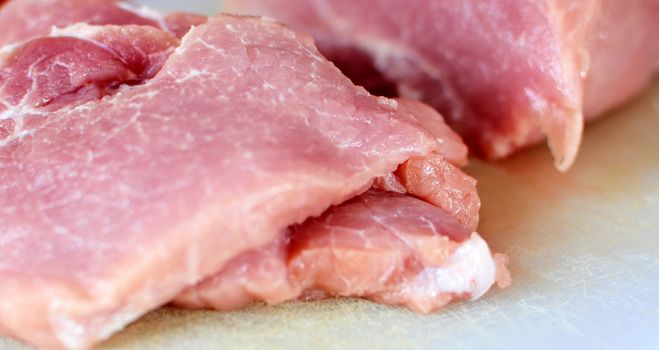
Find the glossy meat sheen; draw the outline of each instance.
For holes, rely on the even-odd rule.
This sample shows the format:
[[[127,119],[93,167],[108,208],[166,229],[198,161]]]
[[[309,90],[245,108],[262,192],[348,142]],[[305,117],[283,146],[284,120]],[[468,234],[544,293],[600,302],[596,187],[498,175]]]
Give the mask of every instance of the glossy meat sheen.
[[[187,32],[191,25],[197,25],[205,22],[205,17],[191,14],[175,13],[165,16],[146,8],[137,7],[130,2],[114,0],[12,0],[0,9],[0,23],[2,23],[2,30],[0,34],[0,47],[21,42],[38,37],[49,35],[53,27],[61,28],[80,23],[85,23],[95,25],[106,25],[110,24],[119,25],[147,25],[171,32],[180,38]]]
[[[45,348],[85,348],[105,338],[148,311],[173,299],[182,289],[215,272],[239,253],[260,247],[278,237],[281,230],[365,191],[376,177],[389,173],[411,156],[421,156],[438,147],[435,139],[410,115],[397,109],[395,101],[373,97],[352,83],[318,53],[309,37],[298,35],[278,24],[253,18],[217,16],[190,32],[155,77],[138,86],[127,86],[109,97],[39,116],[37,126],[7,136],[0,152],[0,329],[4,333]],[[3,115],[4,121],[24,117],[19,114]]]
[[[655,39],[659,28],[659,0],[620,1],[616,0],[466,0],[435,1],[367,0],[229,0],[228,10],[269,15],[315,36],[326,55],[339,61],[344,66],[354,64],[345,56],[353,53],[357,64],[364,67],[364,56],[368,57],[383,76],[379,81],[396,82],[399,95],[422,99],[439,109],[452,127],[462,135],[473,150],[488,158],[494,159],[507,156],[519,149],[547,138],[559,170],[567,170],[577,155],[585,116],[590,119],[628,100],[648,83],[659,66],[659,41]],[[364,78],[366,85],[372,86],[375,80],[372,73],[362,77],[359,73],[354,78]]]
[[[493,256],[485,243],[478,235],[465,229],[452,216],[438,208],[418,199],[395,193],[373,190],[339,206],[331,208],[320,217],[290,228],[285,240],[277,240],[263,248],[244,254],[228,264],[222,272],[187,290],[175,300],[176,304],[184,307],[229,310],[242,307],[255,300],[277,303],[298,298],[314,298],[336,296],[352,296],[369,298],[385,304],[404,305],[418,312],[431,312],[455,300],[479,298],[497,281],[503,286],[510,283],[502,256]]]

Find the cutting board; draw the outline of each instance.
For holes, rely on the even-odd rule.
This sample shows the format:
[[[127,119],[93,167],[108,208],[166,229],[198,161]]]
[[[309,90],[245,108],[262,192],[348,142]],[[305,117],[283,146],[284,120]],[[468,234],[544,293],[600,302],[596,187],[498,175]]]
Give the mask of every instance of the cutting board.
[[[452,305],[439,313],[423,316],[400,308],[383,306],[361,300],[345,299],[304,303],[300,302],[277,306],[255,305],[242,311],[226,313],[165,308],[151,313],[102,345],[101,349],[389,349],[444,348],[455,349],[566,348],[659,348],[659,83],[627,106],[587,128],[581,154],[575,167],[567,174],[559,174],[553,168],[548,150],[544,146],[533,149],[505,162],[490,165],[473,159],[467,171],[477,178],[483,203],[480,231],[494,249],[510,255],[513,286],[504,290],[493,290],[480,300]],[[215,8],[208,0],[190,0],[173,3],[151,0],[152,4],[167,9],[195,6],[207,12]],[[0,349],[26,349],[23,345],[7,339],[0,339]]]

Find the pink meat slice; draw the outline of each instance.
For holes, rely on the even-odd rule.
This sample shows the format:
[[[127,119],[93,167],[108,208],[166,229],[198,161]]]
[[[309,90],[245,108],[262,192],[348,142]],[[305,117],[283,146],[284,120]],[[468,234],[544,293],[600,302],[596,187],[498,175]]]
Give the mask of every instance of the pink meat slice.
[[[261,247],[280,237],[283,230],[367,190],[376,177],[385,176],[412,156],[421,156],[439,148],[436,140],[412,115],[398,108],[396,101],[374,97],[353,83],[318,53],[310,37],[297,34],[278,24],[261,19],[219,15],[192,30],[153,78],[137,86],[125,86],[114,94],[40,115],[2,113],[3,122],[24,119],[23,127],[4,138],[0,148],[0,329],[4,333],[43,348],[86,348],[106,338],[146,312],[172,300],[183,289],[216,272],[241,253]],[[68,75],[78,76],[74,68]]]
[[[496,282],[505,287],[511,281],[505,266],[505,257],[492,254],[480,236],[467,230],[450,214],[419,199],[395,193],[372,190],[339,206],[331,208],[320,217],[309,219],[302,224],[291,227],[285,235],[260,249],[245,253],[231,261],[220,273],[187,290],[174,301],[176,305],[192,308],[236,309],[255,301],[278,303],[299,298],[310,299],[338,296],[364,297],[384,304],[403,305],[421,313],[433,312],[452,301],[479,298]]]
[[[11,44],[18,43],[35,38],[49,35],[53,27],[63,28],[80,23],[85,23],[95,25],[146,25],[158,28],[172,33],[181,38],[191,26],[205,22],[205,16],[182,13],[174,13],[164,16],[152,10],[134,5],[132,2],[115,0],[12,0],[0,9],[0,22],[3,28],[0,34],[0,47]]]
[[[616,0],[503,0],[499,1],[461,0],[438,1],[428,0],[415,1],[413,6],[403,0],[317,0],[229,0],[227,10],[272,16],[316,37],[324,54],[338,63],[360,83],[381,90],[393,82],[399,95],[423,100],[440,110],[454,129],[464,137],[472,150],[489,159],[499,159],[547,138],[559,170],[567,170],[574,161],[580,144],[584,119],[591,119],[626,101],[646,86],[659,66],[659,41],[655,39],[659,26],[659,0],[620,1]],[[353,65],[374,69],[352,69]]]

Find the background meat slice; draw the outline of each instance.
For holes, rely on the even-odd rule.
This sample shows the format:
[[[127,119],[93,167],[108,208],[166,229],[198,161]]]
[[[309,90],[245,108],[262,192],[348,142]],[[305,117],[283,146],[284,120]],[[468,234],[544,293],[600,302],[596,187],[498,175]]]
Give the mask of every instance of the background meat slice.
[[[329,210],[318,218],[311,218],[301,225],[293,226],[286,235],[263,248],[242,255],[227,265],[220,273],[187,290],[175,300],[175,304],[186,307],[228,310],[242,307],[256,300],[277,303],[298,298],[314,298],[336,296],[364,297],[386,304],[404,305],[418,312],[432,312],[452,301],[480,298],[497,280],[502,287],[510,283],[505,264],[505,257],[491,254],[486,244],[478,235],[467,230],[451,215],[436,207],[421,200],[395,193],[372,190],[367,193]]]
[[[161,68],[169,56],[179,44],[179,40],[172,35],[152,27],[144,26],[92,26],[80,24],[60,30],[56,30],[53,36],[35,39],[16,46],[0,55],[0,111],[7,120],[12,120],[16,130],[5,130],[5,136],[15,132],[21,132],[24,123],[29,123],[37,119],[44,119],[42,114],[65,107],[71,107],[115,93],[122,84],[138,84],[154,76]]]
[[[0,330],[4,333],[46,348],[85,348],[105,338],[144,313],[173,299],[181,290],[218,271],[239,254],[272,242],[286,227],[322,213],[329,205],[341,203],[370,188],[373,179],[391,172],[408,158],[426,154],[437,147],[436,139],[391,100],[374,97],[352,83],[318,53],[309,37],[301,36],[276,23],[252,18],[217,16],[190,32],[156,76],[138,86],[126,87],[114,95],[43,115],[41,124],[10,135],[0,149]],[[5,121],[20,117],[15,114],[4,115]]]
[[[34,38],[48,35],[54,27],[62,28],[81,23],[96,25],[147,25],[171,32],[181,38],[192,25],[198,25],[206,21],[206,17],[198,15],[181,13],[175,13],[165,16],[146,8],[137,6],[128,1],[108,0],[96,0],[92,1],[80,0],[12,0],[0,9],[0,19],[3,29],[0,33],[0,47],[21,42]]]
[[[176,12],[168,14],[163,18],[166,24],[166,30],[181,38],[190,30],[192,26],[197,26],[202,24],[206,22],[207,18],[206,16],[188,13]]]
[[[656,36],[659,25],[659,1],[576,0],[424,1],[379,0],[373,1],[229,0],[228,10],[269,15],[315,36],[323,52],[341,66],[360,83],[385,92],[394,81],[400,95],[424,100],[440,110],[452,127],[462,135],[473,150],[490,159],[506,157],[517,150],[547,138],[559,170],[567,170],[575,159],[580,143],[584,119],[591,119],[629,99],[647,85],[659,66],[659,46]],[[382,77],[378,79],[372,70],[353,69],[352,64],[368,68],[367,58]]]

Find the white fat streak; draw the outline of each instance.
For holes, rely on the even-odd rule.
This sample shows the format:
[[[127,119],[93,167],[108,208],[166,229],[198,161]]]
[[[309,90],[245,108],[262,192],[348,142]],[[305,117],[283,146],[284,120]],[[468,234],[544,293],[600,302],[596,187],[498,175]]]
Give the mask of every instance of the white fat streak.
[[[78,23],[63,28],[53,27],[50,34],[51,37],[73,37],[81,39],[86,40],[95,36],[102,31],[102,26],[89,25],[85,23]]]
[[[159,12],[144,5],[138,6],[132,3],[128,2],[120,2],[116,5],[122,9],[133,13],[145,18],[151,19],[157,22],[162,30],[170,30],[166,23],[163,15]]]
[[[100,32],[103,26],[90,25],[85,23],[79,23],[60,28],[53,25],[48,37],[72,37],[87,40]],[[27,42],[18,42],[0,47],[0,55],[8,54],[18,48]]]
[[[496,278],[496,264],[487,243],[482,239],[478,233],[474,232],[471,237],[460,246],[449,260],[440,268],[430,268],[425,271],[426,276],[431,278],[440,293],[469,294],[472,300],[477,299],[484,295],[495,282]]]
[[[0,55],[3,55],[11,53],[14,50],[22,44],[20,43],[16,43],[14,44],[10,44],[0,47]]]
[[[50,302],[50,322],[54,329],[57,338],[63,345],[70,349],[79,349],[83,347],[81,339],[84,336],[85,328],[73,320],[63,315],[61,310],[65,304],[63,301],[56,297]]]
[[[398,110],[398,101],[389,98],[383,97],[378,97],[376,102],[380,105],[391,108],[394,112]]]

